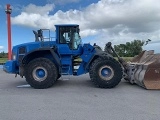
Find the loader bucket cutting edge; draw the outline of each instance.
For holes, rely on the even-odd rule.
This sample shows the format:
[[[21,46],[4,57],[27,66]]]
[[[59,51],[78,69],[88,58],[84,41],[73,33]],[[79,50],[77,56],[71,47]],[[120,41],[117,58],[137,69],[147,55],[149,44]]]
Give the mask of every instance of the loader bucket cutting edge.
[[[138,84],[138,85],[143,87],[147,89],[160,89],[160,54],[154,54],[154,51],[152,50],[150,51],[144,51],[137,56],[132,59],[128,66],[128,72],[127,70],[128,77],[128,81],[133,84],[134,83]]]

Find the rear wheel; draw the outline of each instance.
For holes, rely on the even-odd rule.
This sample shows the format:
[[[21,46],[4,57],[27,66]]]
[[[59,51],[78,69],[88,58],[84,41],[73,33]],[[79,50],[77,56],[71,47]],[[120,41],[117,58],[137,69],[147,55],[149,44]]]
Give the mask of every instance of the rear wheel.
[[[121,81],[123,73],[122,70],[121,66],[114,58],[110,57],[102,57],[104,58],[99,58],[93,61],[93,63],[91,65],[89,73],[90,75],[91,80],[93,81],[95,85],[101,88],[112,88],[116,86]]]
[[[56,67],[55,64],[48,59],[44,58],[37,58],[35,59],[30,62],[29,63],[26,67],[25,73],[26,81],[33,87],[37,89],[42,89],[51,87],[55,82],[56,81],[58,76],[58,72]]]

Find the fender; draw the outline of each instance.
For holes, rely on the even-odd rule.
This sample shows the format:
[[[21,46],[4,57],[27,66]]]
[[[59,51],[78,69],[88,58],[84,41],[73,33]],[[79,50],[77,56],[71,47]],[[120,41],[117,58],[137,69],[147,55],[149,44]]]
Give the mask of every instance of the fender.
[[[102,57],[106,56],[110,56],[111,58],[111,55],[97,48],[96,48],[89,46],[91,48],[87,49],[91,51],[89,51],[85,50],[85,51],[81,57],[83,61],[82,62],[77,72],[77,75],[79,75],[89,72],[90,66],[94,60],[100,57],[104,58]]]
[[[55,53],[56,49],[56,48],[51,49],[53,48],[40,48],[35,50],[34,50],[28,53],[24,56],[22,60],[22,64],[25,64],[23,65],[27,64],[28,60],[30,60],[32,58],[36,58],[38,55],[38,57],[42,56],[43,58],[43,54],[39,54],[43,52],[46,53],[48,52],[51,53],[51,54],[55,61],[58,66],[60,66],[60,60],[57,54]]]
[[[88,69],[87,69],[90,63],[94,58],[96,53],[96,50],[94,49],[97,49],[89,44],[84,44],[83,47],[83,54],[80,56],[82,60],[82,63],[81,63],[79,68],[77,72],[77,75],[80,75],[88,72]]]
[[[85,70],[88,70],[92,62],[99,57],[107,56],[111,56],[110,57],[112,56],[103,51],[97,48],[95,48],[95,52],[93,56],[91,58],[87,63],[85,67]]]

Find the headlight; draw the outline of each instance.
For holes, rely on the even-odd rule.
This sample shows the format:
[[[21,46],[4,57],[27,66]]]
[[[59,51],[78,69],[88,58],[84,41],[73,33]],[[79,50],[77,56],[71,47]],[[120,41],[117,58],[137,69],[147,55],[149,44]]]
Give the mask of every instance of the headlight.
[[[13,54],[12,57],[13,60],[16,60],[16,55]]]

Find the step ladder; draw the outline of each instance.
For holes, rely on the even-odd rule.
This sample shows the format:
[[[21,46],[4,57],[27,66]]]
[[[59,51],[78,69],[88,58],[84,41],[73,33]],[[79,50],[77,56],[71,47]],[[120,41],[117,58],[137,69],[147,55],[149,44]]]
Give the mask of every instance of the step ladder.
[[[62,65],[61,70],[62,68],[61,72],[61,76],[62,80],[66,81],[69,80],[70,80],[70,74],[69,73],[70,69],[70,65]],[[68,72],[62,71],[66,69],[66,70]]]

